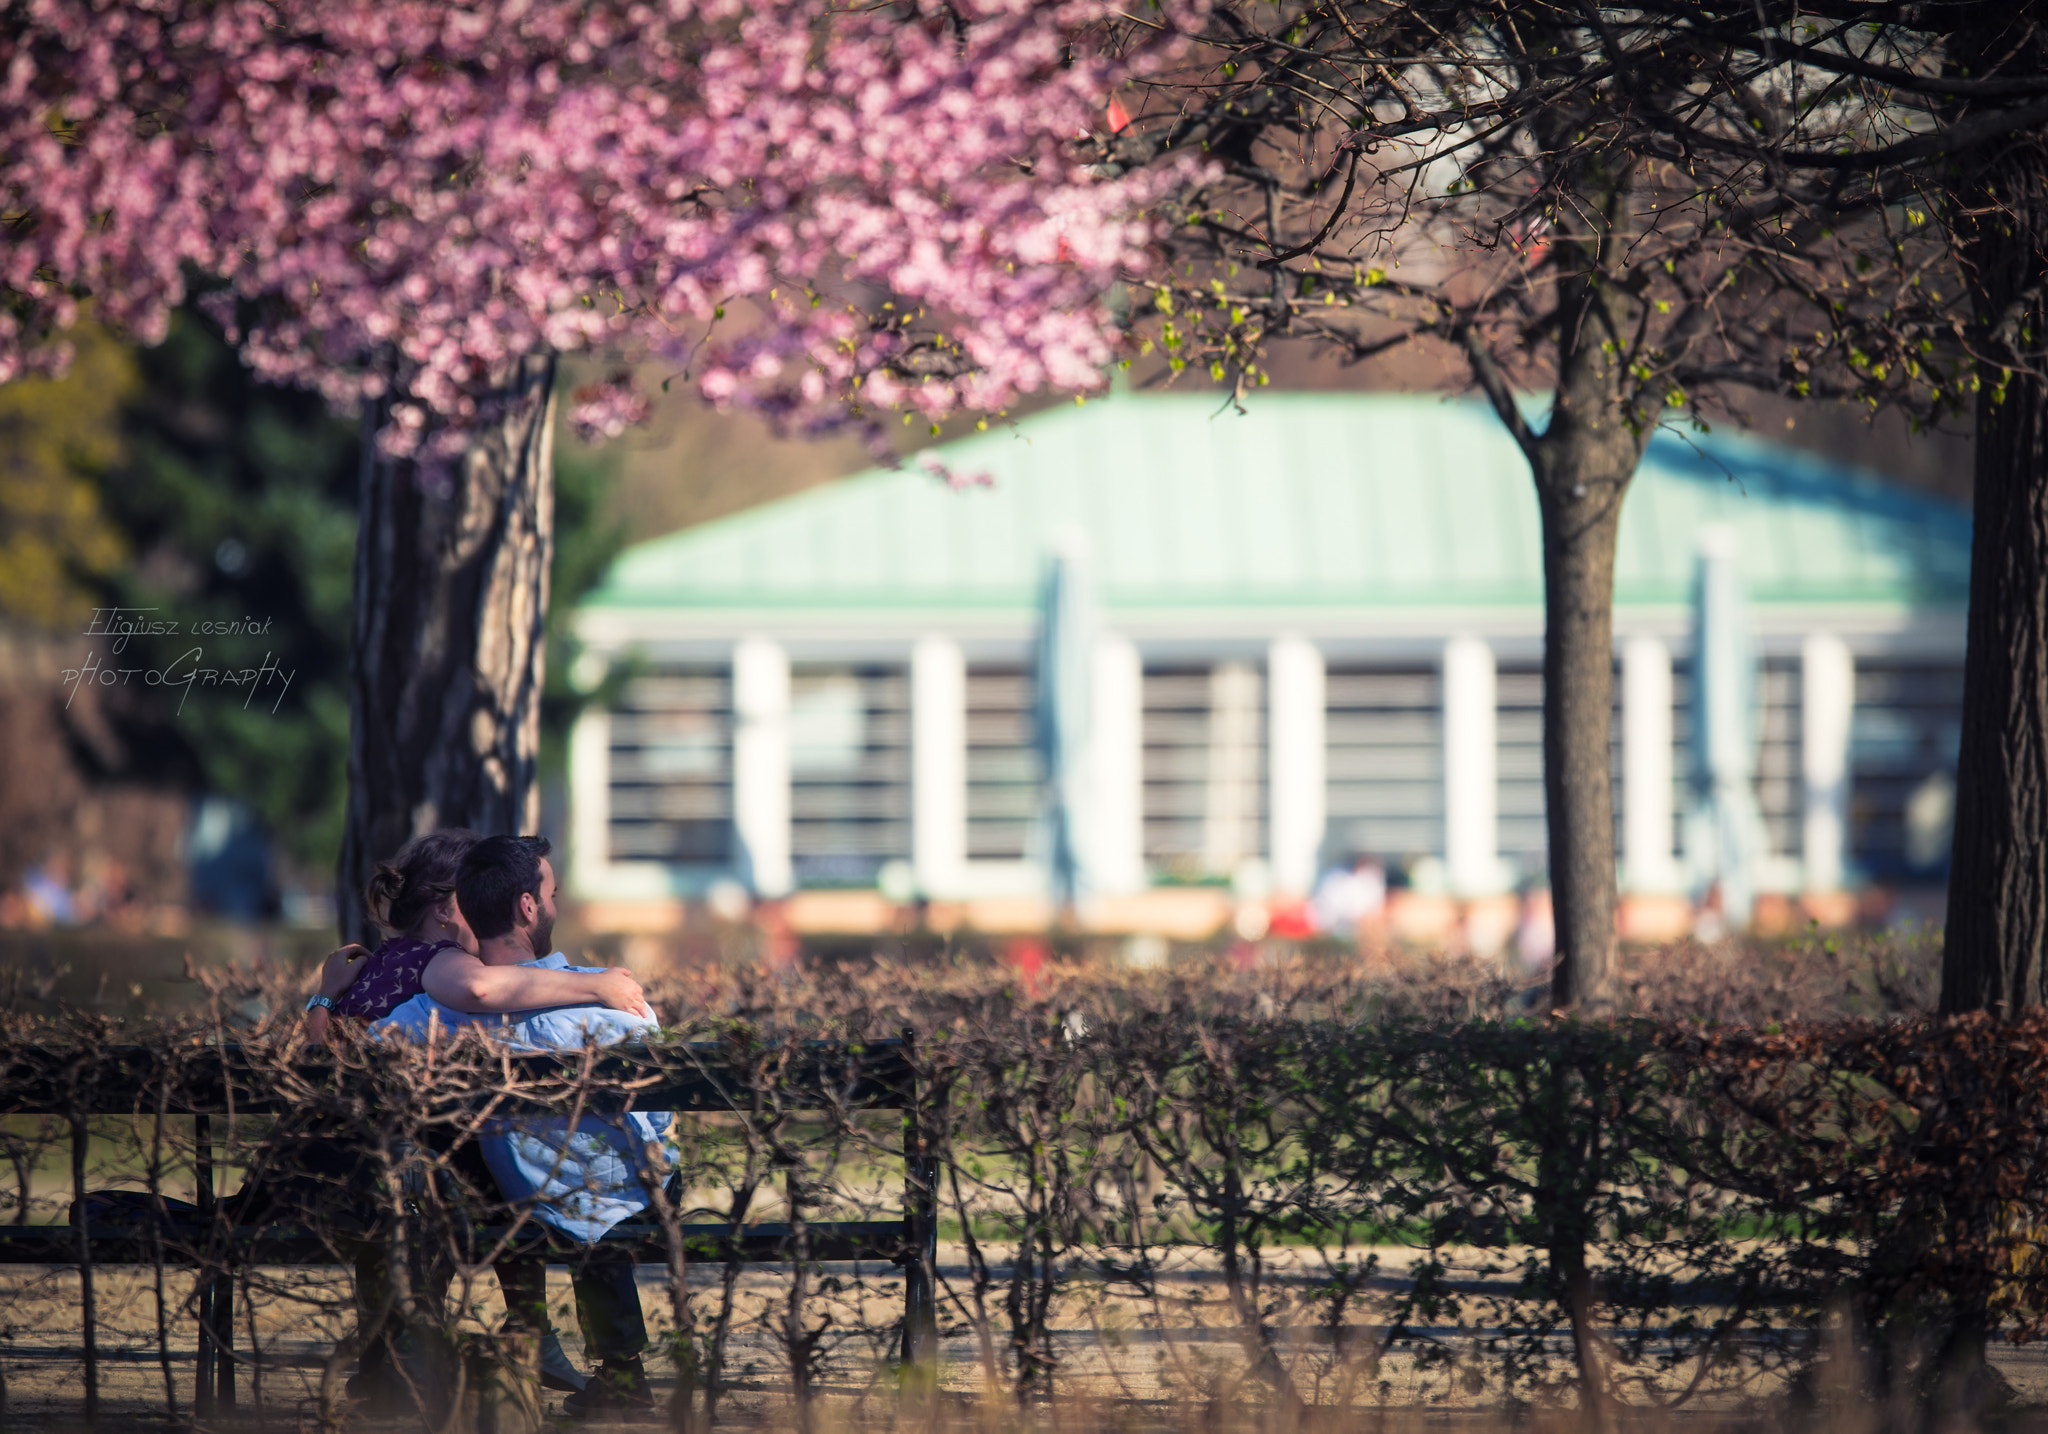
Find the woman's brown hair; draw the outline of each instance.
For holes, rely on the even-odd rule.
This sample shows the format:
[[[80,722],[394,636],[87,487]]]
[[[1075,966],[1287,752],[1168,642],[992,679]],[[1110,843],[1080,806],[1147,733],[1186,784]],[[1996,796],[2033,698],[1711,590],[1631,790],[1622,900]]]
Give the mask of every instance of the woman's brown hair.
[[[422,835],[407,843],[390,862],[380,863],[364,889],[369,913],[389,937],[409,932],[435,904],[453,891],[460,862],[479,838],[467,829],[449,828]]]

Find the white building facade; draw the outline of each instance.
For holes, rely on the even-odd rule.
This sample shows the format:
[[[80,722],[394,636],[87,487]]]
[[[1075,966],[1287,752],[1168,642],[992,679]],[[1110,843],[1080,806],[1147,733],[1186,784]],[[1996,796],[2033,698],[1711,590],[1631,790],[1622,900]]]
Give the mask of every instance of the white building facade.
[[[1238,417],[1197,398],[1118,396],[948,446],[946,466],[994,480],[956,492],[918,469],[875,472],[629,550],[576,618],[586,662],[622,672],[616,701],[581,718],[571,743],[572,889],[588,902],[651,910],[735,881],[758,896],[900,887],[942,903],[1042,894],[1041,775],[1031,732],[1035,582],[1053,533],[1082,535],[1098,596],[1085,765],[1084,890],[1107,901],[1221,882],[1283,898],[1306,894],[1324,869],[1366,856],[1451,897],[1483,897],[1543,878],[1541,549],[1527,466],[1488,412],[1427,397],[1273,395]],[[1691,880],[1679,837],[1692,786],[1691,591],[1698,534],[1710,524],[1731,534],[1756,652],[1756,794],[1763,830],[1758,889],[1790,893],[1940,881],[1946,848],[1935,833],[1959,728],[1968,516],[1861,474],[1743,439],[1658,439],[1626,502],[1617,580],[1614,758],[1620,875],[1625,891],[1682,892]]]

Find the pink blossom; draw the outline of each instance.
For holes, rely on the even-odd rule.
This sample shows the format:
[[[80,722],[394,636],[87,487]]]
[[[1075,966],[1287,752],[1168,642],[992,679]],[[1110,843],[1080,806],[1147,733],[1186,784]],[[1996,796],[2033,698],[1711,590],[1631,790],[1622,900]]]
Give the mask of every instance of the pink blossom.
[[[589,443],[617,437],[627,429],[646,421],[650,411],[650,401],[634,384],[630,374],[615,374],[602,382],[578,387],[572,395],[570,422],[578,440]]]
[[[1070,137],[1098,126],[1107,94],[1170,58],[1172,24],[1111,55],[1088,40],[1116,8],[1106,0],[928,0],[885,9],[800,0],[274,0],[32,0],[0,36],[0,208],[29,217],[0,239],[0,376],[58,365],[79,294],[92,295],[96,318],[160,336],[193,268],[226,277],[259,317],[237,339],[257,371],[348,404],[388,390],[405,395],[381,441],[390,451],[452,451],[509,361],[542,348],[665,357],[694,373],[706,398],[759,405],[801,432],[872,421],[877,403],[932,414],[1000,405],[1032,387],[1097,387],[1115,331],[1102,294],[1144,261],[1156,207],[1193,165],[1104,177]],[[600,433],[628,420],[633,404],[610,390],[571,413]]]
[[[993,488],[995,484],[993,476],[984,469],[964,473],[950,467],[934,456],[926,455],[921,464],[931,475],[943,482],[956,493],[974,488]]]

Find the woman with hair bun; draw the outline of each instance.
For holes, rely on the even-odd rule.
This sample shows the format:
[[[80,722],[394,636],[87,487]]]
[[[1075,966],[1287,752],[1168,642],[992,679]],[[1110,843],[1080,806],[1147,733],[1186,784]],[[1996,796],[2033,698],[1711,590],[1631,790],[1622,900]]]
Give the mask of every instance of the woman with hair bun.
[[[648,1013],[643,989],[625,967],[584,973],[523,967],[485,968],[475,955],[478,945],[455,898],[456,872],[478,838],[470,831],[451,827],[414,838],[390,861],[380,864],[364,890],[369,912],[388,938],[372,952],[358,943],[341,947],[326,959],[319,992],[307,1004],[307,1040],[323,1045],[329,1041],[333,1016],[350,1017],[367,1025],[424,991],[424,972],[437,956],[452,953],[445,965],[477,978],[459,982],[447,1004],[475,1015],[566,1005],[601,1005],[634,1014]]]
[[[345,945],[326,959],[319,993],[307,1005],[306,1035],[315,1044],[327,1043],[332,1015],[347,1015],[366,1022],[378,1019],[421,989],[422,973],[435,954],[451,945],[474,949],[475,942],[454,898],[454,879],[462,858],[478,839],[471,831],[452,827],[414,838],[389,862],[379,863],[364,892],[370,915],[388,937],[374,952],[359,944]]]
[[[364,890],[370,913],[387,938],[373,951],[354,943],[332,952],[323,969],[320,991],[308,1002],[305,1029],[308,1041],[323,1045],[342,1032],[331,1027],[337,1017],[345,1028],[375,1022],[425,992],[425,971],[439,957],[449,977],[446,1005],[472,1015],[596,1005],[652,1019],[640,983],[625,968],[573,971],[524,966],[488,967],[477,956],[479,945],[454,895],[457,873],[478,837],[467,829],[449,828],[416,837],[377,869]],[[496,1266],[513,1321],[541,1335],[541,1381],[547,1388],[577,1392],[586,1384],[561,1347],[545,1308],[545,1268],[528,1259],[507,1258]],[[389,1334],[364,1348],[360,1372],[348,1382],[350,1397],[368,1397],[392,1409],[407,1406],[406,1382],[393,1369],[394,1350]],[[301,1168],[348,1184],[358,1180],[356,1153],[309,1140],[297,1156]],[[372,1244],[357,1253],[358,1294],[384,1288],[385,1266],[382,1247]],[[466,1182],[481,1190],[493,1181],[473,1145],[446,1152]],[[288,1183],[251,1196],[276,1202],[295,1193]]]

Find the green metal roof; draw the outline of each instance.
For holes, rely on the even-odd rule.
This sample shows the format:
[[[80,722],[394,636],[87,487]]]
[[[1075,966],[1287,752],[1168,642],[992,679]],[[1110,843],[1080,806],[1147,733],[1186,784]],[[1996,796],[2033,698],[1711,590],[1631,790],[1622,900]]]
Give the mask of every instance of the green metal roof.
[[[1029,609],[1047,541],[1066,529],[1084,533],[1099,598],[1110,611],[1220,606],[1540,606],[1541,562],[1537,508],[1525,461],[1492,413],[1476,403],[1422,395],[1257,394],[1240,416],[1209,395],[1122,395],[1048,412],[931,451],[957,474],[988,473],[994,485],[953,490],[917,465],[871,472],[628,549],[585,605],[592,608]],[[1659,433],[1624,506],[1616,595],[1620,605],[1686,602],[1700,526],[1721,521],[1734,527],[1749,602],[1961,605],[1967,590],[1969,518],[1962,508],[1888,485],[1871,474],[1741,436]]]

